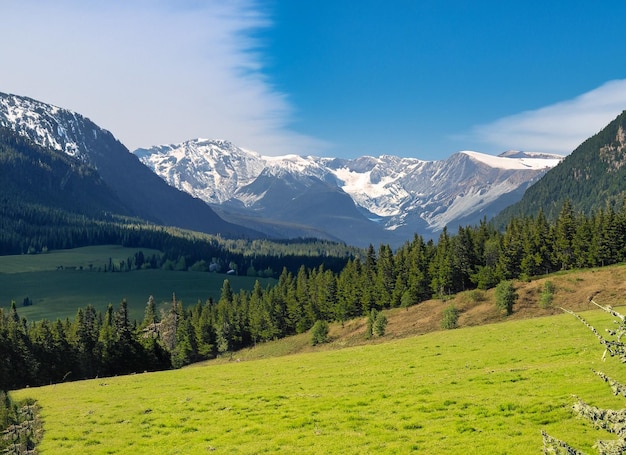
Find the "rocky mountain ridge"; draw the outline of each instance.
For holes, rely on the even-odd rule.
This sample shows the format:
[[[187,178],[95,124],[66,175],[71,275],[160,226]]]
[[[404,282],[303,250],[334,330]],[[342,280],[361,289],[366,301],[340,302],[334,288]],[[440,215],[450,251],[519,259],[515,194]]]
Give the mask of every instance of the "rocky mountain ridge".
[[[506,152],[498,157],[470,151],[457,152],[446,160],[430,161],[386,155],[376,157],[364,156],[353,159],[346,159],[291,155],[275,157],[264,156],[235,146],[231,142],[196,139],[177,144],[134,150],[141,161],[170,184],[207,202],[223,216],[234,221],[248,216],[248,222],[276,219],[297,224],[313,223],[313,227],[345,242],[360,236],[359,244],[386,242],[397,244],[412,237],[415,232],[432,239],[445,227],[478,222],[484,217],[490,218],[503,208],[519,200],[526,188],[559,163],[562,157],[548,154],[534,154],[515,151]],[[301,202],[304,194],[317,198],[315,192],[326,193],[326,203],[343,205],[346,216],[330,221],[305,220],[291,212],[282,213],[296,200]],[[365,239],[361,232],[354,232],[355,223],[378,238]],[[331,205],[318,208],[319,212],[332,209]],[[354,207],[350,208],[346,198],[350,199]]]

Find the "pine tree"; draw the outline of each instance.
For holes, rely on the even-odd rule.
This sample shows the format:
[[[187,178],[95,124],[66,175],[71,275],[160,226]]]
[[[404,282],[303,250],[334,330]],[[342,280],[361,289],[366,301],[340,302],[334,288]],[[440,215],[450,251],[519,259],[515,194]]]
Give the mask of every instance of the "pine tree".
[[[306,269],[303,264],[299,269],[296,278],[296,284],[295,293],[296,303],[290,313],[290,317],[296,322],[296,333],[304,333],[310,328],[311,328],[315,320],[311,320],[308,315],[305,306],[310,299],[308,274]]]
[[[555,228],[555,246],[554,251],[556,263],[559,263],[562,270],[569,269],[574,265],[574,255],[573,242],[576,229],[575,218],[573,208],[570,200],[566,200],[556,221]]]
[[[159,317],[157,313],[156,302],[155,304],[154,296],[150,295],[146,304],[144,315],[144,319],[141,325],[144,329],[145,328],[152,326],[152,331],[156,331],[156,325],[159,321]]]
[[[215,354],[216,348],[216,336],[213,323],[214,321],[212,309],[210,303],[208,303],[199,307],[200,315],[196,320],[194,317],[195,325],[195,333],[197,341],[199,355],[206,359],[212,358]]]
[[[194,328],[188,315],[184,315],[179,322],[178,329],[176,333],[176,347],[172,353],[172,366],[175,368],[179,368],[198,360],[197,346]]]
[[[498,274],[501,274],[504,279],[510,279],[519,277],[521,273],[521,265],[524,253],[523,238],[523,220],[514,218],[507,226],[504,234],[502,238],[501,248],[501,252],[498,256]]]
[[[389,245],[381,245],[379,249],[374,282],[376,293],[376,308],[387,308],[391,307],[394,287],[396,283],[396,274],[393,254]]]
[[[341,271],[337,279],[337,300],[335,304],[335,318],[343,324],[347,320],[357,316],[360,310],[360,289],[358,284],[360,279],[360,262],[358,258],[354,260],[349,260],[345,267]]]
[[[513,311],[513,306],[518,297],[512,282],[508,281],[503,281],[497,285],[495,291],[496,301],[496,305],[499,309],[503,311],[509,316]]]
[[[381,337],[385,335],[388,322],[387,318],[381,310],[376,316],[374,320],[373,329],[373,333],[377,336]]]
[[[451,239],[445,226],[439,237],[439,241],[433,259],[430,264],[431,286],[432,292],[441,298],[453,292],[454,286],[453,254],[451,246]]]
[[[99,334],[99,328],[97,322],[97,314],[93,306],[89,305],[84,309],[80,308],[77,313],[73,326],[74,336],[74,344],[77,354],[80,372],[76,375],[79,377],[88,378],[95,377],[98,373],[99,363],[97,353],[97,345]]]
[[[328,342],[328,338],[329,328],[328,322],[321,320],[317,320],[313,326],[311,330],[311,343],[313,346],[324,343]]]
[[[269,330],[270,316],[267,306],[265,305],[263,292],[259,281],[257,279],[249,299],[248,314],[248,327],[254,344],[256,345],[257,341],[266,341],[270,338],[266,338]]]
[[[435,251],[432,242],[427,245],[421,236],[416,235],[412,243],[408,246],[409,252],[407,258],[407,288],[401,298],[401,306],[406,307],[420,302],[429,299],[432,294],[430,287],[429,264],[431,261],[430,255]]]
[[[474,267],[477,261],[475,254],[475,250],[474,241],[472,237],[472,232],[470,228],[464,228],[460,226],[458,230],[458,234],[453,242],[452,249],[453,260],[455,272],[455,281],[458,283],[454,289],[463,291],[471,287],[471,278],[474,273]]]

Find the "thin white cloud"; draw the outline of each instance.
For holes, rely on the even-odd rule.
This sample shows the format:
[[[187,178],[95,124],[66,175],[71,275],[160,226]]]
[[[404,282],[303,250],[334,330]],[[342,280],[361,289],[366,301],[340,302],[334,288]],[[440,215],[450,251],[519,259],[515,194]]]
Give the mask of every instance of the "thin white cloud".
[[[77,111],[109,130],[131,149],[159,144],[177,142],[198,137],[225,139],[267,155],[293,153],[315,153],[325,145],[322,141],[295,132],[289,126],[294,113],[287,96],[275,88],[263,73],[264,63],[261,44],[253,34],[272,23],[255,0],[159,1],[128,1],[86,2],[82,0],[60,0],[53,2],[38,2],[33,0],[1,1],[3,20],[3,41],[0,46],[0,91],[27,96]]]
[[[470,135],[473,139],[501,150],[513,149],[568,154],[589,137],[598,132],[626,108],[626,79],[610,81],[597,88],[572,99],[541,108],[505,117],[491,123],[474,127]]]

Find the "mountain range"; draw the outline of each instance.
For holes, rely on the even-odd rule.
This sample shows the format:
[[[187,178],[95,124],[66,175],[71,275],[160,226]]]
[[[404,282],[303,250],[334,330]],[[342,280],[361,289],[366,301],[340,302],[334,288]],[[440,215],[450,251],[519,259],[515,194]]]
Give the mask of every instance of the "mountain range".
[[[385,155],[378,157],[363,156],[355,159],[344,159],[294,155],[271,157],[240,148],[227,141],[196,139],[173,145],[163,145],[134,151],[141,161],[171,185],[207,202],[224,218],[275,236],[311,235],[336,239],[363,246],[383,242],[398,245],[418,233],[426,238],[434,238],[446,226],[454,230],[458,225],[478,223],[483,218],[491,218],[504,208],[520,199],[526,189],[563,159],[557,155],[509,151],[497,157],[471,151],[459,152],[444,160],[430,161]]]
[[[0,93],[0,124],[39,146],[59,152],[94,171],[117,199],[116,205],[123,213],[159,224],[175,226],[232,237],[263,237],[280,238],[313,237],[340,241],[357,246],[386,243],[397,247],[417,234],[434,239],[445,226],[451,229],[490,218],[506,207],[520,200],[525,190],[563,159],[555,155],[509,151],[497,157],[471,151],[457,152],[445,160],[429,161],[387,155],[346,159],[291,155],[278,157],[263,156],[225,141],[197,139],[174,145],[164,145],[136,150],[132,153],[111,134],[80,114],[25,97]]]

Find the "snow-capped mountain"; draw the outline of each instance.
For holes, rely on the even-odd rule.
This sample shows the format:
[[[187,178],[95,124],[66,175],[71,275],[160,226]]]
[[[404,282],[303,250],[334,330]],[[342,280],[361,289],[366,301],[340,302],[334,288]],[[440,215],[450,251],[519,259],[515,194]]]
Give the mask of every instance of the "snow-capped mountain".
[[[96,171],[132,215],[164,224],[231,236],[258,237],[260,233],[278,238],[315,237],[339,240],[358,246],[385,243],[398,246],[418,233],[427,238],[434,238],[446,226],[453,230],[460,224],[475,224],[484,217],[490,218],[503,208],[519,200],[527,187],[560,161],[559,156],[510,151],[497,157],[469,151],[459,152],[445,160],[433,161],[388,156],[342,159],[292,155],[277,157],[264,156],[237,147],[227,141],[193,140],[175,145],[168,145],[136,150],[133,156],[113,135],[82,115],[28,98],[0,93],[0,127],[9,128],[39,145],[61,151],[81,161]]]
[[[472,224],[495,215],[498,211],[520,199],[525,189],[561,160],[562,156],[512,151],[496,156],[470,151],[457,152],[446,160],[430,161],[385,155],[378,157],[365,156],[354,159],[338,159],[295,155],[271,157],[241,149],[228,142],[197,139],[174,145],[161,146],[133,151],[141,161],[172,185],[210,203],[224,218],[240,221],[244,218],[257,229],[264,229],[256,223],[263,223],[267,232],[272,220],[309,227],[350,243],[361,244],[387,242],[398,244],[418,233],[427,238],[435,237],[444,227],[455,228],[461,224]],[[312,205],[316,200],[324,203]]]
[[[63,152],[79,160],[97,173],[108,187],[127,208],[127,214],[160,224],[171,225],[209,233],[218,233],[229,236],[245,235],[255,237],[261,234],[249,229],[227,223],[222,219],[205,203],[167,184],[144,165],[108,131],[101,128],[84,116],[68,110],[25,97],[0,93],[0,127],[8,128],[40,146]]]

